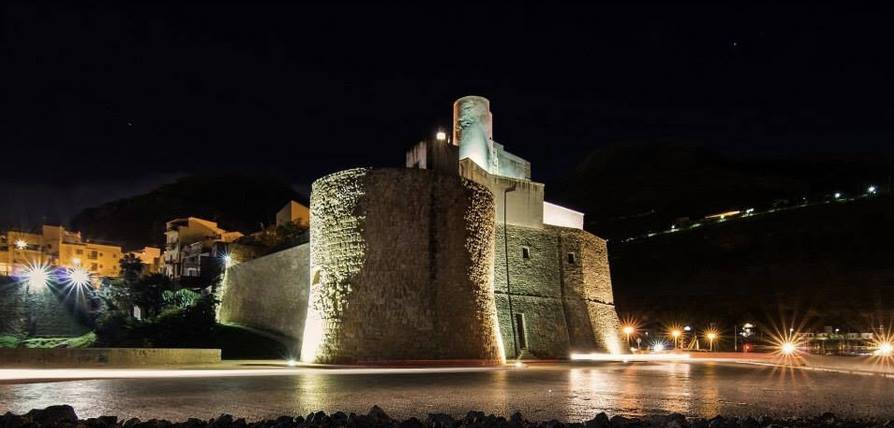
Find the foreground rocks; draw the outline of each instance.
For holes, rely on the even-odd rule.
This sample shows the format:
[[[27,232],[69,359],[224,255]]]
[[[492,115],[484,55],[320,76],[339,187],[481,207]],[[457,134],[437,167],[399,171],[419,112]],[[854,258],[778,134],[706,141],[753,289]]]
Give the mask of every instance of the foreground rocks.
[[[0,417],[0,428],[26,428],[49,427],[84,428],[343,428],[787,428],[810,427],[859,428],[868,427],[894,428],[894,421],[867,419],[840,419],[830,413],[811,418],[776,419],[768,417],[726,418],[718,416],[710,419],[690,418],[677,414],[651,416],[640,418],[630,418],[619,416],[609,417],[604,413],[600,413],[590,420],[584,422],[564,423],[556,420],[544,421],[529,421],[517,412],[508,418],[472,411],[458,419],[446,414],[429,414],[423,421],[414,417],[402,420],[390,418],[379,406],[373,406],[366,415],[316,412],[303,417],[282,416],[275,419],[249,422],[226,414],[209,420],[204,420],[192,418],[181,422],[153,419],[142,421],[136,418],[121,420],[114,416],[106,416],[79,420],[72,406],[62,405],[39,410],[35,409],[23,415],[16,415],[8,412]]]

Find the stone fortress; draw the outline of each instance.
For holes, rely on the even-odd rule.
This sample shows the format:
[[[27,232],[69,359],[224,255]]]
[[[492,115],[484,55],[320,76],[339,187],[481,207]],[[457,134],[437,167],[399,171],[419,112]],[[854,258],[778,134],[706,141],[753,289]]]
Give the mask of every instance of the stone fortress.
[[[262,330],[285,338],[304,362],[331,363],[444,360],[498,363],[514,358],[537,359],[568,358],[572,352],[620,352],[619,321],[614,307],[605,241],[583,230],[583,214],[544,201],[544,184],[531,181],[531,163],[510,153],[493,140],[492,117],[487,99],[470,95],[454,102],[452,137],[440,133],[435,140],[417,143],[406,155],[406,169],[358,168],[337,172],[316,180],[311,187],[310,243],[227,268],[222,288],[219,321]]]

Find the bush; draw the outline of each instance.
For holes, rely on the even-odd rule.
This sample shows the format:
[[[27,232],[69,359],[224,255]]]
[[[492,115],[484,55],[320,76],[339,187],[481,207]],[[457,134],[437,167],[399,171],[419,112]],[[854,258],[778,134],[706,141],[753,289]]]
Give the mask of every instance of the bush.
[[[81,336],[71,338],[67,337],[57,338],[35,338],[27,339],[21,342],[22,345],[27,348],[85,348],[93,346],[97,339],[96,333],[91,332]]]
[[[183,309],[193,306],[202,298],[201,294],[192,290],[183,288],[175,291],[165,290],[162,294],[163,303],[168,307]]]
[[[19,338],[15,336],[0,336],[0,348],[13,348],[17,347],[20,342]]]

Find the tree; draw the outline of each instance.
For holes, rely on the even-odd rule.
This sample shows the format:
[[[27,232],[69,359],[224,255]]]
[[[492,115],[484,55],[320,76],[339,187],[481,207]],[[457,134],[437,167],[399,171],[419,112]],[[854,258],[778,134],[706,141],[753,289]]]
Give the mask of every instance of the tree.
[[[119,263],[123,277],[126,282],[136,282],[142,274],[144,267],[142,261],[133,254],[127,253],[119,261]]]

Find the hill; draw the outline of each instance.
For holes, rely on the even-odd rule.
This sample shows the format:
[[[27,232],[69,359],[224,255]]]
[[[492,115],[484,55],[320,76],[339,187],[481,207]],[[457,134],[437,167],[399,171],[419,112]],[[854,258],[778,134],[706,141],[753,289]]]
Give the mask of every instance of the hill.
[[[275,178],[228,174],[224,175],[203,175],[186,177],[144,194],[114,201],[81,211],[70,221],[72,229],[80,231],[92,239],[113,241],[123,244],[128,248],[139,248],[146,245],[162,246],[165,221],[179,217],[194,216],[218,222],[221,227],[246,233],[259,230],[262,224],[271,224],[277,211],[288,201],[305,199],[287,183]]]
[[[779,201],[798,201],[802,198],[835,192],[860,193],[870,184],[890,187],[894,162],[889,154],[843,153],[824,153],[805,156],[744,157],[720,154],[698,145],[670,141],[634,144],[617,144],[592,151],[566,176],[549,185],[549,195],[558,202],[586,213],[587,229],[605,238],[620,238],[668,228],[674,220],[685,217],[699,218],[709,214],[736,209],[761,208]]]
[[[776,320],[783,314],[845,325],[859,323],[854,327],[869,328],[868,318],[891,320],[894,297],[894,248],[890,245],[894,232],[894,196],[889,193],[848,202],[834,202],[708,225],[698,228],[626,242],[618,240],[608,242],[616,304],[621,314],[631,314],[651,321],[682,322],[717,321],[730,326],[734,322]]]

